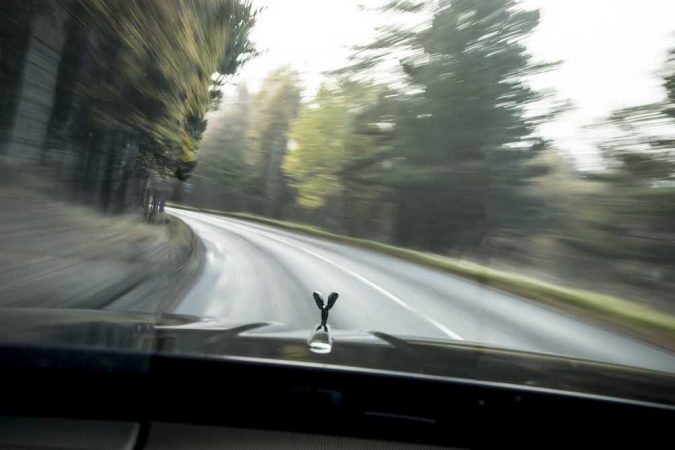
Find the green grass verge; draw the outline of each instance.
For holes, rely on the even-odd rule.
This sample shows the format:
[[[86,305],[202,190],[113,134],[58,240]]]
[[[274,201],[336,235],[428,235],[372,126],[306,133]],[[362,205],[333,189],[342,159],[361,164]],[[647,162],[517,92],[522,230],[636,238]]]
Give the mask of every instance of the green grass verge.
[[[175,207],[211,213],[243,219],[324,238],[376,251],[467,278],[486,285],[533,300],[541,301],[583,316],[588,316],[616,326],[636,336],[644,338],[673,350],[675,346],[675,316],[651,309],[647,306],[612,296],[589,291],[564,287],[521,275],[497,270],[467,261],[390,245],[375,241],[351,237],[330,232],[317,227],[291,222],[276,220],[248,213],[230,212],[208,209],[199,209],[182,205],[171,204]]]

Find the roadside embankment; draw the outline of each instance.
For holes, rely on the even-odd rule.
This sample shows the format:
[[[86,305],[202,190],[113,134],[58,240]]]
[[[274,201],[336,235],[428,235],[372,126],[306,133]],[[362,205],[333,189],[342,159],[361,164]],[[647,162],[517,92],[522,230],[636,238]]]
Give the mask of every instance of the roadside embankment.
[[[57,201],[35,192],[16,188],[2,188],[0,195],[0,306],[57,308],[110,309],[152,312],[170,311],[198,275],[203,264],[203,246],[187,225],[172,216],[164,224],[147,224],[134,215],[103,215],[85,207]]]

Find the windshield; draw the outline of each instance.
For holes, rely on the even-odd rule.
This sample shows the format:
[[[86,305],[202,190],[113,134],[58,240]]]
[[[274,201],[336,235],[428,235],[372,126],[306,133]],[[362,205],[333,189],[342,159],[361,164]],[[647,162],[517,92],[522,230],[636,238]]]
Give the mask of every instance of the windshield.
[[[76,310],[97,311],[96,322],[172,317],[171,326],[197,328],[202,324],[241,326],[264,335],[306,340],[311,331],[323,332],[313,348],[329,354],[331,342],[374,331],[405,340],[442,342],[557,355],[675,373],[675,21],[675,3],[668,0],[565,0],[337,0],[43,1],[3,0],[0,9],[0,314],[15,328],[27,323],[46,331],[62,327]],[[21,339],[8,330],[3,338]]]

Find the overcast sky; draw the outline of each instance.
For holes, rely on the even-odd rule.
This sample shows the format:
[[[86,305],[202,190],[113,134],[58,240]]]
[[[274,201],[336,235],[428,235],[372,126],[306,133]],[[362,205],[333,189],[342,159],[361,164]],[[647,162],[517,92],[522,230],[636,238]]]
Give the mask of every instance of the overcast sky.
[[[555,88],[559,96],[573,101],[574,109],[563,115],[555,123],[542,127],[542,133],[555,141],[558,147],[567,152],[583,165],[594,164],[594,144],[601,136],[583,127],[606,117],[613,109],[663,99],[664,93],[659,75],[665,61],[667,49],[675,44],[675,0],[522,0],[523,7],[541,9],[541,24],[527,44],[533,55],[543,61],[561,60],[564,64],[536,80],[537,86]],[[383,15],[361,10],[358,5],[370,6],[380,4],[379,0],[254,0],[254,4],[265,7],[253,33],[253,39],[264,53],[244,67],[238,79],[243,79],[254,91],[268,72],[283,64],[291,65],[299,71],[306,87],[306,95],[311,95],[323,81],[322,72],[343,66],[352,46],[371,42],[376,33],[375,28],[387,20]]]

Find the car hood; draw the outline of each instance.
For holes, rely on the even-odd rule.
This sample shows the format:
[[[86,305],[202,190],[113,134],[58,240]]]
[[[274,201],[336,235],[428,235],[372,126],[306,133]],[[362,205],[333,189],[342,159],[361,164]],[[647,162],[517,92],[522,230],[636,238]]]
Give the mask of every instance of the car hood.
[[[465,342],[434,340],[389,335],[375,331],[333,330],[334,346],[329,354],[318,354],[311,352],[307,342],[311,331],[273,322],[241,323],[182,315],[133,313],[64,309],[3,308],[0,317],[0,345],[6,347],[96,349],[145,355],[149,358],[133,358],[134,362],[142,361],[133,370],[147,370],[154,354],[167,354],[206,358],[237,359],[278,364],[293,364],[364,371],[381,371],[472,382],[505,384],[534,389],[551,389],[571,393],[596,395],[670,405],[675,405],[675,375],[667,373],[595,362],[555,355],[547,355],[495,348]],[[103,361],[87,360],[94,370]],[[105,370],[116,370],[108,365]]]

